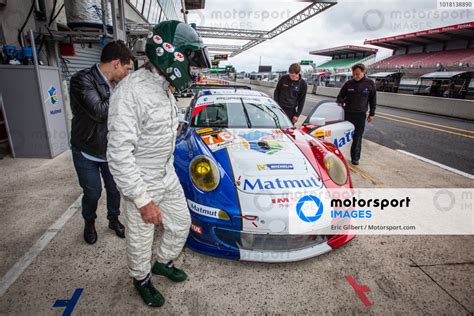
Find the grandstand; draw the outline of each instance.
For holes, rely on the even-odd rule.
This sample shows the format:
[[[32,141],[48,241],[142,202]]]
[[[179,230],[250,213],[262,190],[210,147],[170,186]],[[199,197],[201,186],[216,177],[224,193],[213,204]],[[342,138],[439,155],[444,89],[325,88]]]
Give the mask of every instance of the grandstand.
[[[368,75],[380,72],[403,72],[403,78],[400,84],[399,93],[411,93],[420,90],[421,78],[425,74],[442,71],[463,72],[469,73],[474,72],[474,22],[465,23],[394,36],[370,40],[365,40],[364,44],[374,45],[392,50],[392,56],[378,61],[369,66],[368,71]],[[471,98],[474,97],[474,86],[470,85],[467,93],[455,94],[463,97]],[[442,84],[441,88],[447,87],[453,85],[457,86],[454,78],[452,84]],[[454,94],[446,90],[439,93],[444,96],[445,95],[450,96]],[[433,85],[440,84],[439,80],[433,80]],[[471,77],[468,73],[466,76]]]
[[[370,40],[366,40],[364,43],[394,50],[392,56],[374,63],[370,67],[372,71],[389,70],[393,71],[403,69],[405,73],[417,75],[437,70],[466,70],[465,68],[474,68],[474,22],[471,22],[411,33],[384,38]]]
[[[345,72],[349,71],[351,66],[357,63],[362,62],[366,63],[370,60],[374,58],[378,50],[376,49],[351,45],[347,45],[338,47],[314,51],[311,51],[310,54],[315,55],[331,57],[331,60],[323,63],[316,67],[316,71],[328,71],[334,73]]]

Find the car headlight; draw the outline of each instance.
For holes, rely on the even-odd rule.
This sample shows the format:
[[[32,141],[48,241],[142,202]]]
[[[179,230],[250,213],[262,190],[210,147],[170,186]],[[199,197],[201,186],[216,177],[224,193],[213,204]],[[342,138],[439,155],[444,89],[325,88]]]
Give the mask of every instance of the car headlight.
[[[215,163],[211,160],[204,156],[196,156],[192,161],[190,165],[190,173],[192,181],[197,188],[203,191],[208,192],[212,191],[219,185],[220,179],[219,172],[217,167]]]
[[[341,159],[334,154],[333,153],[329,153],[325,155],[324,160],[324,164],[326,171],[327,169],[328,174],[332,181],[339,185],[344,185],[347,181],[347,171],[346,167]]]

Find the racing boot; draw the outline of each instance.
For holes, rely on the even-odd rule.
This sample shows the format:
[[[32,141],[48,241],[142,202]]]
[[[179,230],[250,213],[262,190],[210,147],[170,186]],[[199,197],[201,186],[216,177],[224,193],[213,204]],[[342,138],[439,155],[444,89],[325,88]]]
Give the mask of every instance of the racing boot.
[[[184,271],[179,269],[175,267],[173,261],[170,261],[166,264],[161,263],[157,261],[156,261],[152,268],[152,273],[156,275],[164,276],[173,281],[174,282],[182,282],[186,280],[187,279],[187,275]]]
[[[151,273],[146,278],[140,281],[135,279],[133,281],[134,287],[136,288],[144,302],[149,306],[154,307],[161,307],[165,303],[165,299],[161,294],[153,285],[151,281]]]

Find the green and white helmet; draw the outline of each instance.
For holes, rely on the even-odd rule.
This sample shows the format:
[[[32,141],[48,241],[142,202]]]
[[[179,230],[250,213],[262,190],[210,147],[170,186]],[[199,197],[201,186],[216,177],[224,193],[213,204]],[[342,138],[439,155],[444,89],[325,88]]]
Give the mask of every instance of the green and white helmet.
[[[181,91],[189,87],[192,82],[190,71],[190,67],[205,68],[210,68],[211,64],[208,57],[207,48],[198,34],[192,27],[180,21],[171,20],[169,21],[164,21],[156,25],[148,35],[146,46],[146,54],[151,63],[162,72],[170,83],[179,91]]]

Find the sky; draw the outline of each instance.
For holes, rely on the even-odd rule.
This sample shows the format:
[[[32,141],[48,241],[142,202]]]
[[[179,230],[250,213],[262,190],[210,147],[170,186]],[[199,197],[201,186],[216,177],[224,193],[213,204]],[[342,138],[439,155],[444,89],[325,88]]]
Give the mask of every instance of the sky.
[[[363,45],[365,39],[372,39],[418,31],[461,23],[474,21],[474,10],[456,9],[437,9],[437,0],[338,0],[336,5],[272,39],[264,42],[230,59],[226,62],[221,62],[220,67],[229,64],[233,65],[238,72],[243,71],[249,72],[257,71],[261,59],[261,65],[271,65],[273,71],[287,70],[291,63],[303,60],[312,60],[319,64],[329,59],[328,57],[310,55],[309,51],[317,50],[345,45]],[[261,30],[270,30],[305,8],[309,3],[304,1],[286,0],[206,0],[205,9],[189,11],[188,22],[203,26],[226,28]],[[244,45],[247,41],[205,38],[203,42],[211,44]],[[392,51],[378,47],[372,47],[379,49],[378,58],[390,55]]]

